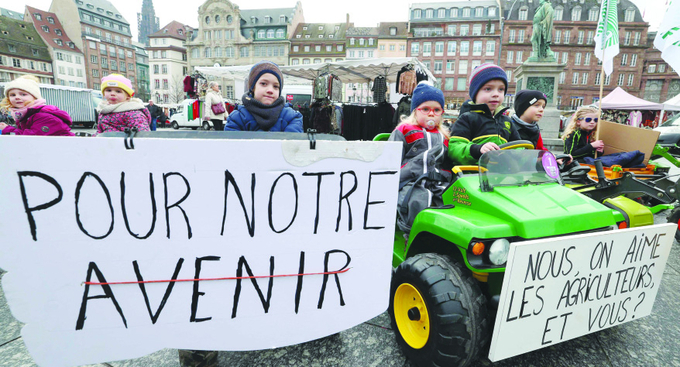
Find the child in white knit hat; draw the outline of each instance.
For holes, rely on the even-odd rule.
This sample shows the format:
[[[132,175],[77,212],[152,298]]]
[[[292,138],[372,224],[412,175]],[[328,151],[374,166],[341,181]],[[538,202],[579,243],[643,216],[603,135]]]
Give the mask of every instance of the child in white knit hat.
[[[33,76],[27,75],[18,78],[6,84],[4,92],[5,97],[0,103],[0,110],[8,112],[16,122],[16,126],[10,126],[5,123],[0,123],[0,132],[4,134],[29,135],[43,135],[74,136],[70,129],[72,121],[68,113],[46,103],[42,98],[37,78]]]
[[[104,98],[98,107],[99,113],[100,112],[96,135],[106,132],[123,131],[127,128],[135,128],[139,131],[150,131],[151,116],[141,100],[137,98],[133,98],[135,93],[132,87],[130,80],[119,74],[112,74],[102,78],[101,89]]]

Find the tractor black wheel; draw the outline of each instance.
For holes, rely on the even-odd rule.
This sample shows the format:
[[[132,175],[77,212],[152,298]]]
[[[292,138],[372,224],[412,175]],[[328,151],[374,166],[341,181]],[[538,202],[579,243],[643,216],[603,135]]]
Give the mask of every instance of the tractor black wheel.
[[[461,264],[453,262],[448,256],[430,253],[416,255],[404,261],[393,273],[391,287],[389,313],[397,342],[406,356],[418,366],[468,366],[487,351],[490,335],[490,326],[488,317],[487,300],[469,270]]]
[[[677,226],[675,234],[675,240],[679,242],[680,242],[680,206],[676,206],[670,213],[667,218],[668,222],[669,223],[673,223]]]

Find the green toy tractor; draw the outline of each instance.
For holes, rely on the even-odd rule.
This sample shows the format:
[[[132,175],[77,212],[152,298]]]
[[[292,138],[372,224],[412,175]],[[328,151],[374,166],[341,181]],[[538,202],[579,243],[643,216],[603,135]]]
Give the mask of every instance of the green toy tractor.
[[[551,153],[539,150],[502,150],[485,153],[477,166],[453,167],[454,177],[443,195],[444,206],[428,208],[418,213],[408,236],[396,231],[393,261],[394,270],[392,279],[389,312],[398,343],[408,358],[418,366],[467,366],[488,351],[493,322],[497,311],[510,244],[515,242],[601,231],[611,231],[623,227],[653,224],[653,212],[642,205],[626,199],[611,200],[605,205],[563,185],[555,158]],[[605,189],[593,187],[595,191]]]

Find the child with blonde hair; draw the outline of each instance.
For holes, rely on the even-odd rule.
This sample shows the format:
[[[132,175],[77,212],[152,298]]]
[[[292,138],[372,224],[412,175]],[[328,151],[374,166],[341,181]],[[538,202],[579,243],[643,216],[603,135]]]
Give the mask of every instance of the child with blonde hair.
[[[111,74],[102,78],[101,89],[104,98],[98,108],[100,112],[96,135],[106,132],[118,132],[123,131],[127,128],[135,128],[139,131],[150,131],[151,115],[141,100],[137,98],[133,98],[135,93],[130,80],[119,74]]]
[[[0,122],[0,130],[1,134],[32,135],[74,136],[70,129],[72,121],[68,113],[54,106],[48,105],[41,95],[38,79],[33,76],[26,75],[18,78],[6,84],[4,92],[5,97],[0,103],[0,110],[8,112],[16,123],[16,127]]]
[[[564,141],[564,153],[569,154],[576,160],[581,163],[585,163],[585,157],[594,158],[596,151],[602,153],[604,150],[604,144],[602,140],[595,140],[599,123],[600,109],[590,106],[581,106],[573,115],[563,134],[562,138]]]
[[[447,149],[449,141],[449,135],[447,130],[442,124],[445,102],[443,92],[426,82],[420,82],[413,92],[410,115],[402,118],[401,122],[390,135],[389,140],[402,142],[403,146],[400,176],[400,189],[398,201],[399,212],[398,225],[404,232],[409,232],[413,221],[418,212],[436,203],[436,199],[443,193],[443,187],[439,181],[446,181],[451,174],[441,169],[447,158]],[[432,176],[432,173],[438,174],[441,180],[425,180],[426,175]]]

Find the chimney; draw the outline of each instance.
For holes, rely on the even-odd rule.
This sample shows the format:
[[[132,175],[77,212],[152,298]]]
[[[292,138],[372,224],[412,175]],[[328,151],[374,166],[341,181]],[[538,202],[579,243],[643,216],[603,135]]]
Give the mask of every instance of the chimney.
[[[345,28],[347,29],[349,27],[350,17],[349,13],[346,13],[346,26]]]

